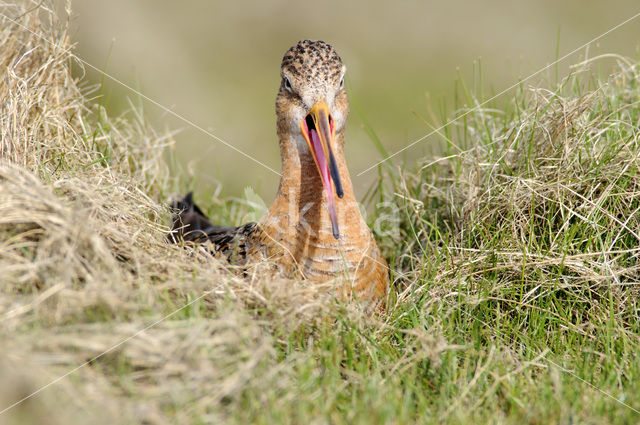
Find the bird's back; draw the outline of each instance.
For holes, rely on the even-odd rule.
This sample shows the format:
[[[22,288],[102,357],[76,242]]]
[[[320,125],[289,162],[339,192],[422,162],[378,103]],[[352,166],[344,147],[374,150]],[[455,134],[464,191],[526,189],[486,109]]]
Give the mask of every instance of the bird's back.
[[[210,242],[216,252],[220,252],[235,261],[245,262],[257,229],[257,224],[253,222],[236,227],[228,227],[215,225],[209,219],[193,201],[193,195],[191,191],[187,195],[173,202],[172,207],[173,212],[171,237],[172,243],[181,241],[199,243]]]

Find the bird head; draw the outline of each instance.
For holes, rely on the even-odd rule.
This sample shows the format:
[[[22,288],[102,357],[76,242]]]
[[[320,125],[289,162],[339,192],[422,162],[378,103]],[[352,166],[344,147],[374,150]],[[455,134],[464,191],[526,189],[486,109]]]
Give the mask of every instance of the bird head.
[[[336,196],[342,199],[343,191],[339,172],[335,157],[336,148],[342,150],[342,146],[336,146],[336,139],[343,141],[342,137],[337,138],[336,134],[343,135],[349,107],[344,82],[345,68],[340,57],[332,46],[322,41],[303,40],[290,48],[284,55],[281,67],[281,83],[276,102],[276,110],[278,118],[278,130],[294,136],[287,139],[296,144],[299,151],[308,152],[313,158],[327,196],[327,204],[332,225],[333,236],[338,240],[339,234],[334,197],[334,187]]]

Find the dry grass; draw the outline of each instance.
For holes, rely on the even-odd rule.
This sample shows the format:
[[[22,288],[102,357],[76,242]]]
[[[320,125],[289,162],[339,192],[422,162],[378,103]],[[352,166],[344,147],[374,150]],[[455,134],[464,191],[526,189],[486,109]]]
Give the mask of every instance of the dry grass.
[[[560,276],[564,285],[575,286],[583,290],[585,285],[628,286],[632,292],[640,277],[640,201],[640,141],[638,137],[640,98],[638,87],[639,66],[624,58],[618,58],[619,70],[604,84],[588,79],[590,60],[574,68],[576,73],[564,81],[558,90],[532,89],[527,93],[522,90],[507,111],[479,109],[440,134],[449,144],[448,153],[439,158],[425,158],[417,172],[403,172],[394,184],[408,218],[417,217],[415,221],[400,223],[404,231],[398,238],[410,241],[398,266],[407,265],[407,273],[416,268],[411,263],[417,253],[442,256],[444,250],[448,257],[439,273],[442,277],[454,274],[480,280],[490,271],[503,275],[504,285],[511,285],[513,280],[526,277],[525,269],[537,269],[536,273],[558,273],[545,281],[554,286]],[[482,101],[469,95],[464,101],[474,105]],[[469,109],[463,108],[458,113],[466,113]]]

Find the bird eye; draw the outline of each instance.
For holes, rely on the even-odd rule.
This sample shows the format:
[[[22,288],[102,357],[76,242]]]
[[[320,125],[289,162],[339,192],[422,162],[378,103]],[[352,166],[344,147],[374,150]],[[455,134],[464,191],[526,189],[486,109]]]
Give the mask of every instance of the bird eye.
[[[291,83],[288,77],[285,76],[283,79],[285,88],[289,91],[291,92],[293,91]]]

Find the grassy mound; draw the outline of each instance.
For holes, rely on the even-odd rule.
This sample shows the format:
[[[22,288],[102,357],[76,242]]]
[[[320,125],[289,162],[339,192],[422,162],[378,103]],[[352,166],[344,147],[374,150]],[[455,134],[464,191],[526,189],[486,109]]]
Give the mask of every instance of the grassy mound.
[[[165,159],[173,141],[170,134],[157,134],[135,108],[122,117],[110,117],[100,105],[99,88],[86,86],[70,72],[82,64],[74,60],[66,27],[45,4],[2,5],[0,24],[0,423],[349,423],[628,423],[637,421],[640,404],[640,347],[639,268],[640,66],[620,57],[617,74],[607,79],[594,78],[584,63],[555,90],[520,90],[506,109],[459,109],[461,120],[440,132],[448,151],[440,158],[425,158],[402,169],[387,169],[371,198],[379,202],[371,221],[393,270],[395,289],[388,313],[371,317],[304,283],[266,279],[257,264],[243,279],[221,265],[204,250],[186,250],[166,243],[167,197],[181,182],[171,178]],[[483,100],[463,90],[465,103],[472,107]]]
[[[318,313],[333,304],[326,293],[298,282],[262,280],[257,266],[244,280],[224,268],[204,250],[186,250],[166,243],[169,215],[166,205],[169,191],[175,186],[164,158],[173,142],[170,135],[154,133],[136,109],[122,117],[110,117],[99,104],[98,87],[86,87],[70,71],[83,65],[72,58],[67,28],[48,7],[25,3],[2,8],[0,39],[1,158],[0,169],[0,358],[3,370],[11,371],[12,379],[4,381],[0,393],[0,411],[83,363],[91,362],[53,387],[2,414],[2,423],[41,423],[41,418],[53,416],[50,423],[128,423],[145,420],[149,423],[192,422],[194,418],[225,417],[219,410],[223,399],[226,413],[237,405],[236,396],[260,381],[267,358],[275,364],[275,329],[284,334],[297,326],[316,323]],[[178,412],[188,403],[192,413]]]

